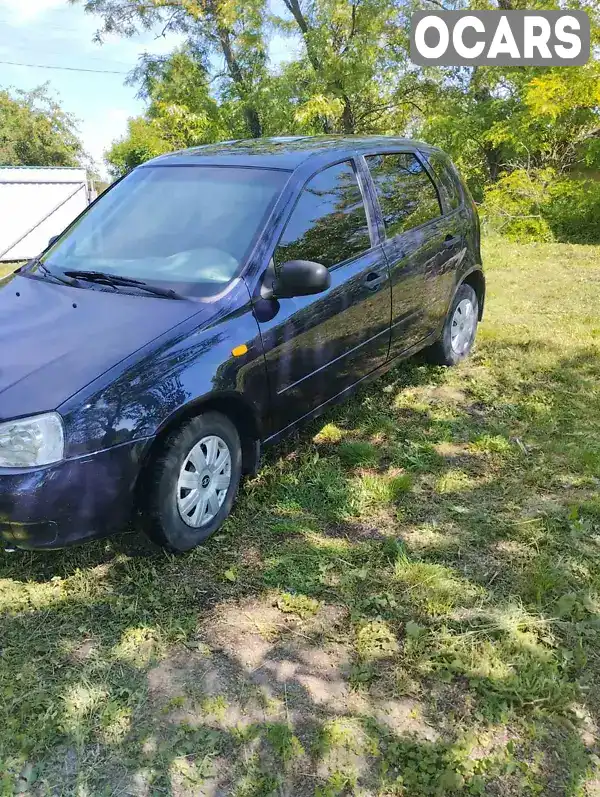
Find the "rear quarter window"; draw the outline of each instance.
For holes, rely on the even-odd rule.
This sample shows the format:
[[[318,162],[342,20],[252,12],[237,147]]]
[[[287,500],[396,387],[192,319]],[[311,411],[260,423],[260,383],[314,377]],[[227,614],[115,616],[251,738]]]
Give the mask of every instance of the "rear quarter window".
[[[425,154],[427,159],[434,172],[445,207],[448,212],[456,209],[462,204],[463,198],[462,184],[459,176],[449,158],[435,152]]]

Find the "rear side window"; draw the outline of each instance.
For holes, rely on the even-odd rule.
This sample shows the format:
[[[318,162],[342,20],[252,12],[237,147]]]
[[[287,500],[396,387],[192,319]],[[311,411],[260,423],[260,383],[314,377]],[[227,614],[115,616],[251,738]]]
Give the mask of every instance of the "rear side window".
[[[437,191],[429,176],[415,156],[410,153],[398,153],[367,156],[366,160],[374,181],[384,219],[387,237],[390,238],[419,226],[442,215]]]
[[[449,211],[453,210],[459,207],[462,201],[462,194],[459,177],[452,166],[450,161],[437,153],[433,152],[428,154],[427,158],[435,174],[439,184],[440,189],[445,199],[445,203]]]
[[[371,246],[366,210],[355,172],[350,162],[344,162],[327,168],[313,177],[304,188],[288,222],[275,253],[275,266],[281,266],[285,261],[300,259],[318,262],[330,267],[367,251]]]

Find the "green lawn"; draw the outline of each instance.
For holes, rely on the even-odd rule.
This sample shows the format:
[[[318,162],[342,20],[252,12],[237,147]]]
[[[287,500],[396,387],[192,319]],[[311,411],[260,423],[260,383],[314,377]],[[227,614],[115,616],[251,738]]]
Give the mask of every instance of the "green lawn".
[[[285,795],[290,797],[346,795],[551,795],[600,795],[600,248],[559,245],[518,246],[500,240],[484,247],[489,289],[486,316],[472,360],[454,371],[408,362],[268,455],[259,476],[245,485],[236,512],[221,534],[192,555],[176,558],[154,551],[132,534],[62,553],[0,555],[0,794],[29,791],[33,795]]]
[[[1,278],[12,272],[14,269],[14,264],[10,264],[0,263],[0,278]]]

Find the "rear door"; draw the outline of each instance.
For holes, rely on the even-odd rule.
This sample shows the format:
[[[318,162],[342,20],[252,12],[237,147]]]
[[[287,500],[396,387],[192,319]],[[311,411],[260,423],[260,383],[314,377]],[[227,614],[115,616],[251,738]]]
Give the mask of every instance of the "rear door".
[[[473,233],[473,217],[469,211],[472,201],[463,188],[460,178],[448,156],[440,151],[422,152],[437,184],[444,212],[445,236],[445,257],[441,265],[440,274],[436,284],[437,289],[434,301],[439,305],[439,312],[445,313],[453,294],[460,270],[459,266],[465,267],[465,258],[469,258],[469,239]],[[479,251],[478,242],[472,241],[470,250]],[[476,260],[468,265],[477,265]]]
[[[369,196],[352,159],[323,168],[304,185],[275,249],[272,262],[276,272],[286,260],[301,259],[319,262],[330,269],[332,281],[330,289],[318,295],[277,300],[258,300],[254,306],[261,331],[273,404],[272,432],[279,431],[353,385],[387,360],[390,340],[391,294],[388,264],[378,240],[378,233]]]
[[[443,214],[441,199],[436,185],[423,160],[415,150],[381,153],[365,156],[379,205],[385,236],[384,250],[389,264],[392,289],[392,327],[390,356],[393,357],[418,346],[435,332],[441,325],[445,311],[440,300],[439,280],[458,243]]]

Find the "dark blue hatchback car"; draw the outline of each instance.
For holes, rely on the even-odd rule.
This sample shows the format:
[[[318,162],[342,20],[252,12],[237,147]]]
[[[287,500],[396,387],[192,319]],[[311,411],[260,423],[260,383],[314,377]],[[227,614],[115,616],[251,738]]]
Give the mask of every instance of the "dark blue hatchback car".
[[[173,551],[188,551],[216,531],[231,510],[242,474],[256,471],[261,450],[368,379],[422,348],[434,362],[453,365],[469,354],[483,309],[485,285],[481,264],[478,220],[473,202],[449,159],[438,149],[403,139],[323,137],[272,139],[212,145],[161,157],[140,167],[112,187],[37,258],[0,283],[0,535],[6,547],[49,549],[116,532],[139,513],[152,539]]]

